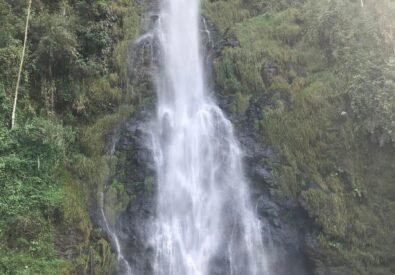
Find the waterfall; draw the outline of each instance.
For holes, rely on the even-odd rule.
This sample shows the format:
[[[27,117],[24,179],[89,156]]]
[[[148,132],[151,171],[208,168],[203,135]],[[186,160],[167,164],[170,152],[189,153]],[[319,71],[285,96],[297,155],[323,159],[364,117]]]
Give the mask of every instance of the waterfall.
[[[249,192],[242,166],[242,153],[233,133],[233,127],[208,93],[204,77],[199,26],[200,18],[200,0],[164,0],[161,6],[161,12],[158,22],[157,35],[161,45],[161,63],[156,81],[158,97],[157,114],[151,128],[153,156],[155,160],[158,183],[156,217],[152,227],[152,242],[154,249],[154,273],[158,275],[202,275],[215,274],[254,275],[268,275],[265,253],[261,235],[261,223],[255,215],[249,197]]]

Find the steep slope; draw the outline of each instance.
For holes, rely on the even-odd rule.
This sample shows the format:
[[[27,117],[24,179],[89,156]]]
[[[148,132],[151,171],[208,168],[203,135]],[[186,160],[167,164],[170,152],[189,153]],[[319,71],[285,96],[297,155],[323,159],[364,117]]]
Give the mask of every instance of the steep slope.
[[[206,42],[213,64],[212,83],[218,102],[236,126],[236,132],[246,154],[245,161],[247,172],[253,183],[253,199],[262,218],[267,219],[272,242],[278,246],[277,274],[307,274],[311,265],[314,274],[386,275],[395,273],[395,123],[394,3],[386,0],[364,0],[363,8],[358,0],[262,0],[207,0],[202,3],[206,26],[201,32],[211,31]],[[143,221],[152,216],[154,180],[149,154],[141,145],[144,137],[139,126],[152,113],[154,97],[149,65],[154,60],[155,45],[144,39],[131,43],[144,28],[156,21],[156,1],[100,0],[42,0],[33,2],[26,57],[18,104],[16,129],[10,130],[13,95],[23,41],[27,1],[0,0],[0,247],[0,274],[107,274],[113,271],[116,261],[114,246],[100,216],[100,194],[105,193],[104,211],[110,224],[118,228],[129,259],[145,273],[152,251],[146,250]]]
[[[394,13],[393,4],[387,1],[366,1],[363,8],[358,1],[236,1],[206,1],[204,11],[218,31],[216,48],[217,53],[214,59],[216,88],[222,91],[223,97],[228,98],[228,110],[236,117],[243,117],[254,126],[256,135],[260,136],[263,143],[271,144],[276,150],[279,159],[273,159],[272,165],[275,182],[271,187],[273,199],[294,198],[305,209],[313,222],[311,233],[306,236],[310,258],[314,261],[315,274],[394,274],[394,246],[395,200],[394,169],[395,157],[393,144],[395,105],[393,53],[393,26],[390,21]]]
[[[88,209],[107,174],[107,162],[102,154],[105,134],[115,124],[130,114],[139,101],[136,95],[137,91],[128,88],[123,76],[126,72],[125,58],[130,39],[137,35],[140,23],[138,12],[140,7],[127,1],[86,1],[82,0],[58,1],[33,1],[31,18],[28,31],[27,50],[18,100],[16,127],[10,131],[12,104],[23,40],[27,1],[0,0],[0,7],[0,182],[0,274],[81,274],[85,273],[106,274],[112,270],[113,254],[106,235],[90,219]]]

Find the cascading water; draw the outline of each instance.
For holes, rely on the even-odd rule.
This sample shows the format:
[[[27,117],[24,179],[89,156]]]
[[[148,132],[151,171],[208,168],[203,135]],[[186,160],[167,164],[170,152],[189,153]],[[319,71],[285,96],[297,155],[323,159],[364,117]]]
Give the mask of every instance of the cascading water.
[[[249,199],[249,192],[243,175],[240,149],[234,137],[232,125],[209,96],[205,85],[202,60],[200,52],[199,21],[200,0],[164,0],[162,6],[157,32],[161,45],[162,62],[159,71],[157,82],[158,97],[157,116],[151,131],[153,139],[153,152],[157,168],[158,191],[156,217],[152,230],[152,240],[154,248],[154,273],[158,275],[204,275],[208,274],[267,275],[266,258],[261,236],[261,224],[255,215]]]

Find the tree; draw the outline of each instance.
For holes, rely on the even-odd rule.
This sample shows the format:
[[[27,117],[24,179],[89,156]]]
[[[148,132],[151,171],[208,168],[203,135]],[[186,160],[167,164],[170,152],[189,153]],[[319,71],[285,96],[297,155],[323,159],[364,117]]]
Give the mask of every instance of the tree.
[[[17,107],[18,93],[23,66],[26,49],[28,31],[29,25],[29,21],[30,17],[32,0],[29,0],[29,3],[27,13],[26,23],[24,41],[21,57],[20,65],[18,75],[15,92],[13,109],[12,114],[11,128],[12,130],[15,126],[16,110]]]

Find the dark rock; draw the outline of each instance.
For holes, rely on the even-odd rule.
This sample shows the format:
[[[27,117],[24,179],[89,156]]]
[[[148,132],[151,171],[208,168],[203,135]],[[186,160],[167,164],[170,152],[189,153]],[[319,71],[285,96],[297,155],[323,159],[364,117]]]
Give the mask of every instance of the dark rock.
[[[273,178],[271,172],[269,172],[267,168],[258,165],[254,165],[251,169],[252,175],[254,179],[263,180],[261,181],[272,187],[274,183]]]
[[[271,271],[277,275],[306,275],[313,274],[312,266],[307,253],[305,235],[310,231],[310,223],[307,214],[296,199],[291,199],[281,198],[277,185],[272,173],[273,165],[280,161],[275,151],[269,146],[264,144],[262,136],[257,126],[261,120],[262,108],[272,105],[269,93],[262,92],[262,94],[257,95],[252,98],[246,112],[243,115],[231,113],[230,108],[226,108],[228,99],[225,97],[219,97],[219,106],[224,106],[228,116],[234,125],[236,134],[244,153],[244,162],[245,172],[250,184],[250,189],[252,192],[252,202],[262,223],[262,236],[269,255],[268,259]],[[277,71],[271,62],[267,62],[265,68],[268,78],[268,86],[274,75]]]
[[[148,192],[145,183],[146,179],[155,177],[153,161],[151,153],[149,149],[149,140],[146,128],[147,123],[142,120],[142,116],[148,121],[150,118],[143,109],[136,117],[132,118],[120,126],[119,137],[116,144],[114,154],[126,154],[125,160],[117,169],[119,174],[124,174],[123,178],[126,189],[131,197],[131,202],[126,210],[122,213],[118,219],[115,227],[118,238],[122,247],[123,254],[128,262],[133,268],[135,274],[152,274],[152,249],[150,246],[150,230],[152,221],[154,216],[155,208],[154,200],[155,196],[155,190]]]
[[[277,200],[277,202],[280,206],[282,208],[287,210],[296,209],[300,206],[297,200],[295,199],[284,198],[282,199]]]
[[[262,223],[262,234],[267,251],[269,264],[274,275],[305,275],[312,274],[307,255],[309,245],[304,237],[308,232],[308,220],[306,214],[299,205],[297,201],[284,199],[275,199],[276,185],[271,172],[273,170],[272,163],[276,161],[277,156],[270,146],[265,145],[256,126],[256,122],[260,121],[263,106],[270,104],[270,98],[264,92],[251,100],[250,105],[244,115],[230,113],[229,97],[219,97],[219,105],[228,112],[228,116],[235,125],[237,136],[245,154],[244,159],[245,172],[251,186],[252,194],[252,202]],[[150,245],[150,229],[155,216],[155,206],[156,184],[154,180],[152,192],[147,192],[145,184],[147,178],[155,178],[155,171],[152,156],[149,147],[149,138],[145,126],[154,112],[150,110],[142,110],[128,121],[118,126],[114,132],[108,139],[113,145],[107,151],[112,154],[125,156],[124,162],[118,165],[117,170],[122,176],[127,191],[131,197],[131,202],[126,210],[120,216],[116,224],[116,232],[127,260],[133,268],[135,274],[152,275],[153,249]],[[129,66],[129,77],[134,87],[144,87],[148,95],[153,95],[151,76],[154,69],[151,64],[158,65],[157,57],[159,51],[157,41],[149,35],[130,46],[136,56],[132,56]],[[209,22],[206,27],[213,33],[214,40],[214,47],[207,46],[207,55],[212,54],[220,48],[226,46],[238,47],[238,41],[226,34],[222,38],[216,35]],[[266,86],[270,86],[277,71],[272,62],[268,61],[262,65],[262,78]],[[225,275],[231,272],[225,268],[227,259],[219,254],[218,258],[213,259],[211,275]],[[152,26],[158,19],[153,8],[153,12],[148,15],[147,26]],[[156,1],[152,1],[151,5],[155,6]],[[206,37],[207,44],[210,38]]]
[[[257,201],[257,211],[260,216],[269,217],[278,217],[279,215],[279,206],[269,199],[269,198],[265,193],[264,195],[260,196]]]

